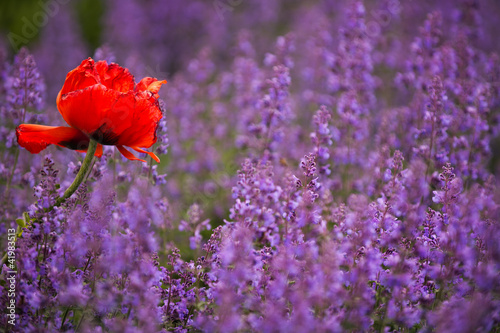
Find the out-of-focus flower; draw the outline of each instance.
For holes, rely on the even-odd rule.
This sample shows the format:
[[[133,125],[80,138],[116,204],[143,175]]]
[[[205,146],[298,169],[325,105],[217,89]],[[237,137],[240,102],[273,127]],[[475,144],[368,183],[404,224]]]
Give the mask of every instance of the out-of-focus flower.
[[[145,161],[136,157],[123,147],[127,146],[136,151],[148,154],[159,163],[158,157],[153,153],[141,149],[151,147],[156,141],[156,129],[162,116],[158,101],[158,92],[162,84],[167,83],[150,77],[143,78],[138,84],[134,84],[134,78],[127,69],[113,63],[109,64],[105,61],[99,61],[95,63],[93,59],[89,58],[81,62],[80,66],[68,73],[66,80],[57,98],[57,106],[64,119],[71,127],[57,127],[27,124],[21,124],[16,130],[18,143],[32,153],[38,153],[49,145],[53,144],[79,151],[86,151],[91,139],[99,143],[95,156],[101,157],[102,153],[102,145],[114,145],[127,159]]]

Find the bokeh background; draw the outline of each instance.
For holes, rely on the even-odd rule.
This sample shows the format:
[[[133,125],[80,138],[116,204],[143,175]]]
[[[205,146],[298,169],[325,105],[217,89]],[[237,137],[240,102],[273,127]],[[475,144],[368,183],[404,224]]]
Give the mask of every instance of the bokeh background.
[[[7,51],[7,58],[11,60],[20,47],[26,46],[34,56],[45,83],[47,107],[53,107],[56,96],[68,71],[76,67],[84,58],[97,55],[125,66],[137,77],[150,76],[169,80],[197,70],[208,76],[205,84],[213,82],[220,73],[232,70],[235,58],[248,51],[258,63],[264,63],[267,54],[274,51],[277,36],[293,35],[294,58],[298,59],[299,65],[291,68],[293,81],[292,92],[304,89],[304,73],[296,70],[309,60],[313,40],[321,34],[322,29],[329,30],[334,45],[338,37],[337,29],[346,22],[346,1],[214,0],[201,1],[163,0],[158,1],[148,0],[5,0],[0,3],[0,41]],[[441,11],[445,34],[448,38],[457,33],[457,25],[477,26],[478,35],[469,38],[469,43],[486,53],[499,51],[497,20],[500,15],[500,2],[493,0],[438,1],[394,0],[365,1],[367,30],[378,42],[374,58],[376,64],[375,73],[383,79],[388,78],[404,67],[411,43],[428,14],[433,11]],[[500,141],[494,137],[491,142],[492,151],[491,171],[496,173]],[[196,68],[201,59],[209,59],[211,68]],[[301,112],[302,121],[309,123],[313,112]],[[176,131],[178,121],[167,121]],[[250,46],[245,51],[242,39],[247,40]],[[176,116],[172,113],[167,113],[167,118]]]
[[[253,35],[256,54],[262,59],[266,53],[272,50],[276,37],[291,32],[309,29],[326,17],[333,28],[345,20],[345,1],[296,1],[226,0],[188,1],[166,0],[121,1],[115,0],[5,0],[0,3],[0,26],[3,42],[11,51],[10,56],[25,44],[39,59],[41,69],[47,80],[61,81],[64,74],[77,65],[82,57],[92,56],[101,45],[109,46],[120,64],[133,65],[137,75],[150,71],[171,77],[186,66],[205,47],[210,48],[212,61],[220,68],[228,68],[235,54],[237,40],[243,30]],[[428,13],[439,9],[447,26],[458,20],[460,6],[477,7],[473,17],[463,18],[470,23],[477,21],[481,28],[481,34],[471,42],[485,51],[498,51],[496,19],[500,12],[500,4],[493,0],[455,2],[451,0],[440,1],[393,0],[365,1],[368,15],[369,29],[375,34],[385,34],[400,42],[414,37],[414,33],[422,23]],[[296,40],[296,47],[304,51],[306,39]],[[391,7],[398,9],[397,16],[390,12]],[[17,40],[13,43],[8,40],[9,35]]]
[[[44,82],[44,112],[53,125],[65,125],[55,108],[55,98],[68,72],[88,57],[116,62],[129,69],[136,78],[151,76],[170,81],[160,92],[165,104],[164,128],[168,128],[170,149],[156,170],[170,179],[166,184],[172,223],[178,225],[192,204],[199,203],[214,226],[223,223],[230,207],[231,188],[241,163],[252,151],[240,139],[241,122],[237,109],[225,110],[221,105],[230,97],[214,91],[238,65],[238,57],[250,57],[257,64],[269,63],[268,54],[289,53],[289,65],[293,83],[290,88],[296,115],[294,124],[305,133],[320,102],[327,105],[332,101],[307,99],[302,92],[313,89],[304,69],[313,58],[314,47],[325,41],[334,48],[339,41],[338,27],[346,25],[348,1],[248,0],[158,0],[5,0],[0,3],[0,42],[6,51],[5,58],[11,62],[21,47],[27,47],[33,55]],[[444,37],[452,39],[459,26],[477,27],[475,34],[467,41],[486,54],[499,51],[497,20],[500,16],[500,3],[494,0],[472,1],[383,0],[379,1],[365,1],[367,32],[377,43],[373,54],[374,74],[387,84],[377,86],[377,93],[386,100],[377,107],[389,107],[405,104],[407,99],[398,97],[393,79],[405,66],[412,42],[430,12],[441,11]],[[488,142],[492,151],[488,169],[498,175],[500,139],[495,137]],[[173,238],[187,257],[193,256],[182,233],[174,233]],[[297,166],[305,147],[288,147],[296,152],[288,155],[292,160],[286,163]],[[140,166],[126,166],[127,175],[137,172],[151,174]],[[286,46],[277,44],[278,36],[287,36]],[[205,102],[214,97],[219,101]],[[224,120],[217,124],[219,115]],[[48,151],[60,151],[53,147]]]
[[[324,36],[333,45],[338,42],[338,27],[347,23],[346,8],[348,1],[248,0],[158,0],[5,0],[0,3],[0,42],[6,51],[5,58],[11,62],[20,48],[26,46],[33,55],[44,82],[45,112],[53,124],[64,125],[55,108],[55,98],[67,73],[87,57],[114,61],[127,68],[137,77],[150,76],[168,80],[169,84],[160,93],[166,103],[165,121],[170,133],[170,151],[163,158],[159,169],[171,178],[168,185],[174,219],[178,223],[192,203],[200,202],[215,225],[221,224],[231,205],[224,203],[224,198],[230,197],[231,181],[235,176],[241,162],[248,154],[244,146],[237,144],[238,134],[215,124],[202,124],[203,119],[217,113],[217,103],[201,105],[203,99],[213,93],[210,85],[224,80],[224,72],[231,73],[237,64],[235,60],[242,55],[250,57],[258,64],[265,64],[267,54],[280,52],[276,44],[278,36],[288,36],[293,49],[290,69],[293,82],[291,89],[292,95],[310,87],[302,68],[311,60],[312,45]],[[374,73],[383,80],[389,79],[404,67],[412,42],[429,13],[436,10],[442,13],[444,36],[452,38],[458,26],[476,26],[478,34],[469,39],[470,44],[487,53],[499,51],[497,20],[500,16],[500,3],[494,0],[472,1],[383,0],[379,1],[365,1],[367,30],[371,37],[377,40],[377,48],[372,56],[375,63]],[[296,125],[310,124],[317,104],[308,102],[298,94],[292,99],[300,111],[295,120]],[[498,137],[490,140],[491,150],[490,171],[497,175],[500,144]],[[395,85],[378,86],[377,91],[394,106],[405,102],[393,98]],[[205,143],[201,144],[200,139],[208,128],[215,132],[205,134]],[[229,110],[234,118],[235,127],[239,110]],[[294,164],[298,163],[301,154],[296,154]]]
[[[0,154],[2,235],[27,208],[53,222],[44,225],[57,241],[49,239],[45,246],[53,250],[48,258],[29,254],[42,223],[20,240],[26,271],[45,276],[44,264],[56,266],[47,286],[26,281],[21,292],[32,299],[50,301],[49,316],[38,315],[39,304],[24,305],[26,328],[34,318],[45,318],[49,324],[62,327],[69,308],[68,331],[83,322],[87,329],[137,326],[138,332],[148,325],[148,320],[140,321],[139,311],[152,306],[147,299],[136,300],[148,291],[153,277],[136,289],[118,288],[113,283],[141,273],[139,266],[168,277],[160,283],[164,293],[178,283],[175,310],[164,306],[165,294],[159,295],[161,319],[151,317],[150,324],[173,330],[200,328],[217,330],[264,325],[255,318],[263,316],[278,329],[308,324],[298,316],[286,317],[280,296],[268,296],[269,313],[254,290],[268,293],[266,279],[283,282],[286,298],[306,317],[312,307],[318,313],[311,323],[328,328],[329,313],[322,308],[334,298],[344,303],[330,317],[346,330],[400,328],[425,329],[428,321],[447,327],[448,311],[458,316],[479,307],[478,323],[483,317],[493,323],[493,309],[498,309],[498,284],[492,283],[499,258],[474,243],[482,240],[468,230],[470,223],[487,242],[494,243],[497,191],[492,190],[500,175],[499,107],[500,86],[498,22],[500,15],[499,0],[364,0],[364,9],[352,0],[4,0],[0,2],[0,72],[4,81],[0,88],[2,118]],[[117,63],[131,71],[138,81],[146,75],[169,81],[159,92],[164,116],[158,127],[158,143],[152,147],[162,160],[160,164],[127,161],[111,147],[106,147],[103,158],[95,162],[86,186],[61,214],[67,223],[57,224],[57,218],[31,205],[56,195],[39,189],[40,182],[58,183],[63,190],[71,183],[83,155],[53,146],[34,156],[17,146],[15,132],[21,109],[26,122],[65,126],[54,102],[67,73],[88,57]],[[380,230],[386,230],[386,242],[408,258],[408,272],[397,265],[385,281],[387,288],[374,296],[373,272],[382,272],[393,253],[379,242]],[[451,163],[461,184],[455,186],[456,197],[443,204],[439,195],[447,161]],[[422,232],[440,213],[452,215],[455,234]],[[69,261],[56,250],[70,243],[105,248],[101,254],[75,253]],[[380,317],[389,294],[405,312],[388,324]],[[422,251],[438,235],[444,244],[430,265]],[[86,260],[93,263],[87,274],[101,282],[102,291],[88,291],[88,276],[74,276],[78,270],[87,270]],[[226,227],[224,235],[237,241],[220,245],[221,228],[227,221],[253,228]],[[361,236],[356,237],[340,221],[347,216],[357,221]],[[27,67],[33,81],[22,96],[18,82]],[[294,243],[277,244],[288,236],[288,221],[296,221]],[[477,254],[484,267],[464,273],[463,262],[476,262],[473,256]],[[110,229],[112,249],[104,247],[99,228]],[[311,272],[326,269],[324,282],[308,280]],[[445,104],[435,128],[431,106]],[[446,293],[437,291],[429,276],[449,286]],[[345,278],[334,294],[328,296],[331,280],[339,281]],[[402,234],[415,238],[411,246],[398,241]],[[397,291],[404,284],[412,284],[415,294]],[[446,257],[450,270],[434,271]],[[248,308],[233,309],[231,304],[240,304],[244,294]],[[117,274],[117,281],[109,282],[99,274]],[[361,278],[360,289],[350,288],[358,273]],[[92,236],[92,245],[82,241],[83,230]],[[199,277],[192,259],[209,275]],[[290,283],[288,269],[302,272]],[[461,303],[463,289],[475,296]],[[197,280],[196,285],[178,282],[187,277]],[[55,289],[67,298],[51,299]],[[344,258],[362,258],[360,266]],[[405,221],[393,228],[388,221]],[[110,311],[99,310],[114,301]],[[221,268],[220,257],[230,263]],[[210,316],[219,309],[220,318]],[[91,217],[82,218],[87,208]]]

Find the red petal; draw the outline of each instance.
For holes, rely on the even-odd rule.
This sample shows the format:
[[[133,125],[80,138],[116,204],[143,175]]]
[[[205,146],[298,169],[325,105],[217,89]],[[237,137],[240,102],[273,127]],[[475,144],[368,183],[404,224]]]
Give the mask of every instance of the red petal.
[[[53,144],[63,147],[79,151],[86,151],[89,143],[89,138],[83,133],[71,127],[56,127],[40,125],[26,124],[21,124],[16,129],[17,140],[19,144],[30,152],[36,154],[45,149],[48,145]],[[100,153],[97,150],[95,156],[101,157],[102,153],[102,148],[101,146]]]
[[[57,106],[62,116],[69,125],[102,144],[136,147],[149,147],[156,142],[156,129],[162,116],[157,100],[159,88],[167,81],[160,81],[154,78],[143,78],[134,90],[134,80],[129,71],[113,63],[109,65],[104,61],[100,61],[95,64],[90,57],[77,68],[69,73],[66,81],[57,99]]]
[[[138,147],[129,147],[131,148],[138,152],[145,153],[149,155],[152,158],[158,163],[160,163],[160,159],[152,152],[149,152],[142,149]]]
[[[122,146],[120,145],[118,145],[116,146],[120,153],[125,157],[130,160],[136,160],[144,162],[146,162],[145,160],[141,159],[140,159],[136,157]]]
[[[80,130],[100,143],[110,145],[115,144],[118,140],[120,133],[133,126],[133,119],[134,105],[128,100],[132,99],[131,94],[124,94],[114,90],[108,89],[103,85],[99,84],[88,88],[66,94],[58,102],[58,107],[60,112],[67,123],[71,126]]]
[[[152,92],[155,96],[157,99],[158,97],[157,93],[160,89],[162,84],[166,84],[168,82],[165,80],[160,81],[155,78],[149,77],[145,77],[138,83],[135,89],[137,92],[148,91]]]
[[[93,155],[100,158],[102,156],[103,152],[103,146],[102,144],[98,144],[96,150],[95,154]]]
[[[131,74],[128,69],[122,67],[115,63],[112,63],[108,65],[106,61],[100,61],[95,64],[96,69],[99,74],[101,84],[105,85],[107,88],[122,92],[127,92],[133,90],[135,85],[134,78]]]
[[[128,102],[131,109],[130,120],[133,125],[123,131],[120,135],[117,144],[132,147],[141,147],[150,148],[156,141],[156,130],[158,123],[162,116],[157,100],[153,98],[149,98],[150,93],[139,93],[137,94],[128,96],[128,98],[123,100],[123,103]]]
[[[76,68],[68,73],[65,80],[64,84],[59,94],[59,95],[63,95],[69,92],[77,90],[86,88],[95,84],[99,83],[99,77],[98,73],[95,69],[93,59],[89,58],[82,61],[82,63]],[[58,95],[58,99],[61,97]]]
[[[157,100],[151,96],[150,92],[133,93],[122,93],[108,89],[104,85],[99,84],[91,87],[64,95],[58,102],[58,107],[66,122],[71,126],[78,129],[100,143],[108,145],[118,145],[144,147],[148,148],[156,142],[156,130],[158,123],[162,116]]]

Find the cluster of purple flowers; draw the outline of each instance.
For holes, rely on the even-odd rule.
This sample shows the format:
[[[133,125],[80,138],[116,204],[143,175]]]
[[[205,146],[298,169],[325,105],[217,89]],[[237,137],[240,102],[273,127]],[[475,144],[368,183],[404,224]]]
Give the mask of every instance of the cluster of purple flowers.
[[[129,162],[107,146],[78,191],[60,206],[52,207],[81,167],[77,153],[54,147],[34,156],[16,146],[15,127],[22,122],[60,121],[53,101],[64,80],[64,72],[77,65],[86,54],[75,29],[56,29],[58,20],[71,22],[69,7],[52,17],[32,55],[24,48],[11,58],[0,47],[0,192],[1,235],[18,223],[26,225],[16,243],[16,326],[12,326],[2,314],[0,327],[21,332],[196,332],[495,332],[500,330],[500,202],[495,144],[500,133],[500,71],[499,44],[492,44],[492,23],[500,11],[492,1],[424,2],[346,0],[342,1],[196,1],[122,2],[108,0],[104,44],[93,57],[121,63],[137,75],[167,76],[168,84],[160,92],[163,117],[158,127],[158,142],[152,147],[162,160],[160,165]],[[10,302],[4,277],[10,268],[3,266],[0,278],[0,304]],[[69,50],[62,63],[51,51],[56,47]]]

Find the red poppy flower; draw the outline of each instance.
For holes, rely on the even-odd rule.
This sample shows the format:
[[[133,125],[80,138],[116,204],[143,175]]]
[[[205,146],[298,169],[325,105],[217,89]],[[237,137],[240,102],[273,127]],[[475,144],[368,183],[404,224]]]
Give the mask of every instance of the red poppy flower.
[[[162,116],[158,101],[158,92],[162,84],[167,83],[150,77],[143,78],[138,84],[134,84],[134,78],[128,70],[114,63],[108,65],[106,61],[99,61],[95,64],[93,59],[88,58],[68,74],[62,88],[57,97],[57,107],[63,118],[72,127],[57,127],[27,124],[22,124],[17,127],[16,131],[18,143],[32,153],[38,153],[49,145],[53,144],[86,153],[91,138],[99,143],[96,151],[95,156],[102,157],[102,145],[114,145],[127,159],[145,161],[136,157],[124,147],[147,154],[159,162],[158,156],[141,148],[150,148],[156,141],[156,131],[158,123]]]

